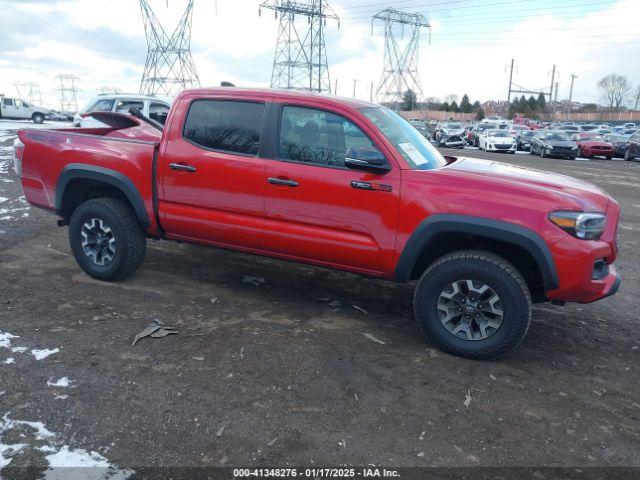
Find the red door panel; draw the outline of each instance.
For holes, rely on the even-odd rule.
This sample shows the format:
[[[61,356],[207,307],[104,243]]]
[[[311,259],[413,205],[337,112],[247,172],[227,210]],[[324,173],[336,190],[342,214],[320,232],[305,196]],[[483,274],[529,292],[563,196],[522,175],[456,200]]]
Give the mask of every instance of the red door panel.
[[[265,220],[263,238],[263,247],[270,251],[311,260],[330,265],[348,267],[372,273],[384,273],[392,270],[399,203],[400,180],[396,170],[384,175],[376,175],[363,172],[287,162],[268,160],[265,166],[265,177],[287,179],[297,182],[298,186],[284,186],[267,183],[265,190]],[[390,187],[390,191],[355,189],[350,184],[354,181],[379,183]]]

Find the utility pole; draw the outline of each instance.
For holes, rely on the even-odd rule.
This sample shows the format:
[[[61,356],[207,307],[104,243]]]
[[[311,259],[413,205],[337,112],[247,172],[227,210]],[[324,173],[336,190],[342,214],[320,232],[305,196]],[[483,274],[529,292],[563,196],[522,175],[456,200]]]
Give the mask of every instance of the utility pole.
[[[353,98],[355,98],[356,94],[356,89],[357,79],[354,79],[353,84]]]
[[[324,32],[324,28],[327,19],[337,20],[339,28],[339,19],[326,0],[267,0],[260,4],[259,14],[262,8],[273,10],[277,19],[279,14],[279,27],[271,78],[271,88],[291,89],[331,93],[331,89]],[[306,18],[306,24],[296,23],[296,18]]]
[[[333,94],[337,96],[338,94],[338,82],[337,77],[334,81],[334,90]]]
[[[556,81],[555,86],[554,103],[558,102],[557,101],[558,91],[558,81],[557,83]]]
[[[569,97],[568,105],[566,110],[568,114],[571,112],[572,104],[572,97],[574,85],[574,82],[577,77],[577,75],[573,74],[571,74],[571,81]]]
[[[512,58],[510,66],[509,86],[508,94],[508,98],[507,103],[510,104],[510,100],[512,88],[512,81],[514,65],[514,59]]]
[[[553,97],[553,92],[555,80],[555,77],[556,65],[553,65],[553,68],[551,74],[551,80],[549,94],[549,101],[550,99],[550,102]]]
[[[370,102],[373,102],[373,96],[374,82],[371,82],[370,87]]]

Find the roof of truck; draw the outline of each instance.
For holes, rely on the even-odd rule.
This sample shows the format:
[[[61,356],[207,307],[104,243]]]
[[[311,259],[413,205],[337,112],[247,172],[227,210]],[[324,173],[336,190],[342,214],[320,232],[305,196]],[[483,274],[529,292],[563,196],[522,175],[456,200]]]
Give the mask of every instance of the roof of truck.
[[[279,100],[307,98],[316,100],[320,99],[329,103],[348,104],[354,108],[365,107],[380,106],[374,103],[353,98],[344,97],[322,93],[314,92],[291,90],[285,90],[258,88],[216,87],[210,88],[187,89],[180,93],[179,96],[186,95],[192,93],[199,93],[205,95],[213,95],[220,94],[227,95],[246,96],[259,95],[273,98]]]

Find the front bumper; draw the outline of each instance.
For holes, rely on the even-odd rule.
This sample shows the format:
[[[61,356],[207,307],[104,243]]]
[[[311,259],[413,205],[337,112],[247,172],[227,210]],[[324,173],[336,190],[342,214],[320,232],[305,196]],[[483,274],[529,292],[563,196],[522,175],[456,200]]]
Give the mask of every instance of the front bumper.
[[[451,148],[459,148],[463,147],[465,142],[461,139],[451,140],[447,139],[443,139],[441,142],[444,147]]]
[[[511,145],[500,145],[490,144],[486,146],[486,151],[497,152],[507,152],[512,153],[516,151],[516,146],[515,144]]]
[[[581,303],[590,303],[615,294],[619,287],[621,281],[614,264],[618,251],[616,236],[619,219],[619,207],[615,201],[610,200],[607,210],[608,223],[600,240],[581,240],[566,233],[550,247],[558,275],[559,288],[546,292],[548,300],[557,300]]]
[[[601,156],[610,157],[614,155],[614,149],[610,149],[604,150],[605,149],[586,148],[582,148],[582,152],[584,155],[593,156]]]

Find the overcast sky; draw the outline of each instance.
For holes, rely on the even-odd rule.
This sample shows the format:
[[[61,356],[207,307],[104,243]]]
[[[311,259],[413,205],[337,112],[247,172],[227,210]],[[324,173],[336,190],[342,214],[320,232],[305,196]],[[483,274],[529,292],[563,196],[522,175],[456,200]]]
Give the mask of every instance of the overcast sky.
[[[379,83],[383,61],[383,33],[380,24],[371,32],[370,17],[390,4],[399,9],[424,13],[432,25],[431,44],[426,33],[421,44],[419,62],[424,96],[442,98],[449,94],[469,94],[473,100],[506,99],[508,79],[507,64],[515,57],[514,83],[528,89],[549,89],[551,67],[556,63],[559,74],[559,99],[568,98],[571,73],[577,74],[573,99],[590,103],[599,99],[596,83],[602,76],[613,72],[625,75],[637,86],[640,82],[640,0],[432,0],[426,1],[334,0],[329,3],[341,18],[340,27],[334,22],[327,23],[326,38],[331,78],[338,80],[338,94],[351,96],[354,78],[358,80],[356,96],[368,99],[370,83]],[[51,107],[58,104],[54,77],[61,72],[79,76],[80,103],[86,102],[103,86],[115,86],[124,91],[138,91],[146,54],[146,45],[138,0],[0,0],[0,93],[15,95],[14,82],[29,81],[37,83]],[[217,85],[224,79],[241,86],[269,86],[278,23],[272,11],[264,10],[258,15],[259,0],[195,0],[193,23],[192,51],[202,86]],[[187,0],[149,0],[158,16],[171,32]]]

